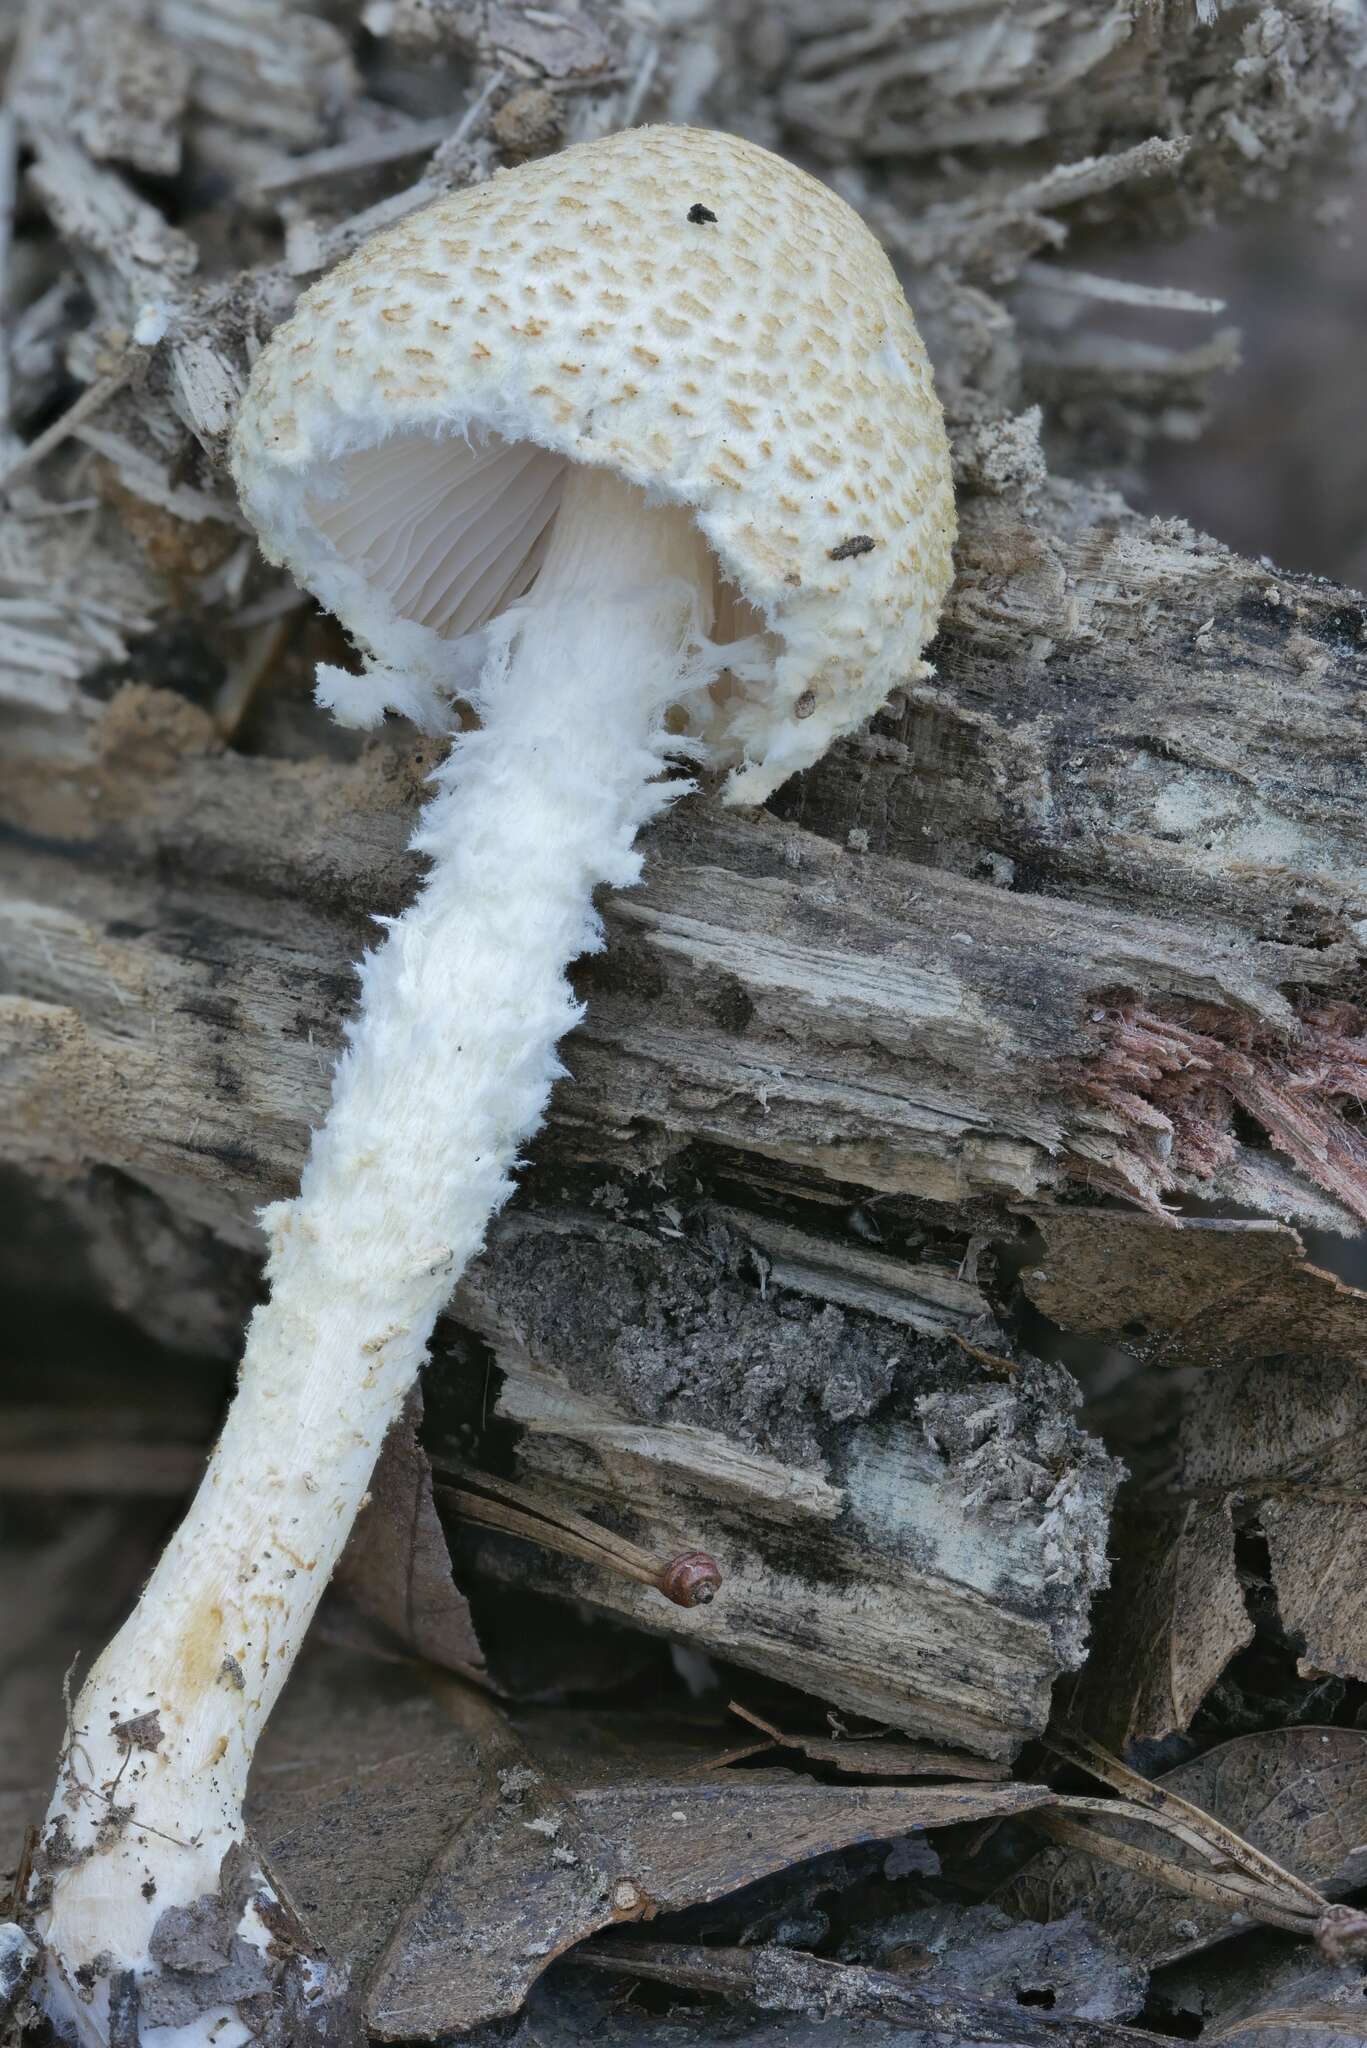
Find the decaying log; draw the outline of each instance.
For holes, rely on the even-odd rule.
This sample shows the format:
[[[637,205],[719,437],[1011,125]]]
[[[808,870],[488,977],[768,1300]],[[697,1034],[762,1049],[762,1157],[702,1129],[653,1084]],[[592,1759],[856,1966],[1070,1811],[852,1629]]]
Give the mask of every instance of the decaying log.
[[[65,1186],[91,1240],[127,1242],[98,1213],[140,1214],[182,1276],[170,1318],[127,1276],[98,1282],[147,1328],[212,1357],[231,1347],[232,1304],[204,1280],[206,1233],[254,1253],[253,1206],[292,1187],[354,991],[353,962],[418,880],[406,843],[434,750],[396,726],[358,750],[304,701],[312,661],[340,653],[294,590],[255,561],[223,470],[224,445],[250,355],[319,268],[424,200],[575,138],[650,116],[728,123],[826,167],[905,269],[950,418],[962,517],[956,581],[934,675],[757,815],[728,812],[706,791],[653,828],[644,887],[605,903],[608,950],[576,971],[588,1008],[520,1200],[452,1309],[440,1372],[488,1374],[489,1422],[518,1478],[652,1551],[702,1543],[722,1560],[726,1597],[684,1613],[646,1589],[482,1531],[458,1538],[473,1585],[554,1591],[940,1741],[1000,1759],[1042,1723],[1053,1678],[1078,1662],[1115,1473],[1073,1423],[1066,1376],[1023,1360],[1001,1330],[1013,1307],[987,1247],[1033,1219],[1056,1231],[1026,1287],[1064,1325],[1125,1336],[1130,1286],[1156,1339],[1205,1364],[1247,1339],[1248,1319],[1163,1314],[1219,1293],[1248,1248],[1177,1223],[1184,1200],[1235,1202],[1259,1220],[1353,1230],[1367,1213],[1367,1153],[1353,1119],[1367,1086],[1364,697],[1367,623],[1360,598],[1131,512],[1111,484],[1176,414],[1189,428],[1233,346],[1208,299],[1103,277],[1089,252],[1103,233],[1206,215],[1236,194],[1268,196],[1349,126],[1367,27],[1327,0],[1223,10],[1192,0],[1082,10],[1022,4],[998,28],[950,3],[649,7],[410,0],[324,6],[119,0],[118,19],[149,30],[167,87],[152,107],[137,99],[116,35],[75,74],[68,0],[30,0],[12,104],[25,207],[47,224],[42,260],[11,295],[9,508],[0,561],[4,963],[0,1079],[6,1155],[37,1184]],[[1289,1233],[1259,1243],[1260,1323],[1279,1330],[1307,1299],[1328,1342],[1355,1356],[1356,1308],[1301,1262]],[[168,221],[138,177],[187,157],[213,172],[221,198]],[[1158,316],[1194,321],[1179,344],[1154,337]],[[364,79],[351,52],[361,15],[373,41]],[[1086,1272],[1050,1272],[1070,1244]],[[1130,326],[1096,334],[1096,306]]]
[[[615,1501],[652,1552],[704,1545],[721,1558],[728,1597],[687,1615],[588,1566],[554,1571],[534,1556],[530,1578],[768,1671],[819,1683],[824,1696],[923,1734],[996,1755],[1043,1722],[1051,1679],[1080,1656],[1087,1595],[1102,1575],[1109,1466],[1067,1420],[1069,1397],[1059,1376],[1009,1385],[978,1360],[988,1303],[970,1278],[939,1261],[918,1264],[737,1210],[712,1227],[742,1247],[773,1301],[727,1270],[728,1251],[688,1252],[678,1226],[530,1219],[531,1249],[500,1249],[462,1295],[456,1315],[491,1340],[505,1376],[497,1408],[523,1431],[525,1470],[594,1512]],[[65,755],[26,758],[10,786],[28,844],[15,848],[6,947],[23,993],[8,1000],[7,1124],[35,1167],[115,1166],[241,1239],[254,1201],[291,1183],[321,1105],[369,909],[392,905],[413,879],[403,844],[415,791],[412,743],[378,747],[353,764],[264,760],[226,752],[205,714],[172,693],[127,686]],[[611,949],[589,979],[592,1024],[576,1039],[549,1176],[635,1174],[713,1155],[716,1170],[838,1193],[845,1182],[943,1201],[963,1189],[1011,1197],[1052,1167],[1019,1118],[992,1123],[989,1093],[964,1094],[1006,1028],[987,982],[967,998],[951,937],[976,902],[995,915],[1023,899],[950,877],[921,919],[944,964],[907,946],[910,873],[875,882],[880,863],[769,820],[735,820],[700,804],[659,835],[651,889],[614,906]],[[764,1346],[777,1349],[769,1378],[820,1421],[798,1428],[772,1389],[737,1440]],[[909,1097],[901,1074],[930,1030],[942,1032],[945,1079]],[[1030,1028],[1030,940],[1021,936],[1011,1032]],[[623,1359],[619,1330],[640,1328],[647,1297],[658,1327],[653,1350]],[[527,1559],[490,1539],[479,1550],[486,1569],[527,1580]],[[548,1288],[529,1331],[514,1277],[527,1262]],[[706,1385],[682,1368],[686,1326]],[[152,896],[135,907],[128,885],[155,877]],[[553,1333],[579,1330],[566,1357]]]
[[[508,1218],[455,1297],[454,1315],[489,1342],[499,1374],[491,1412],[518,1427],[517,1469],[547,1504],[581,1506],[657,1556],[703,1547],[721,1566],[724,1592],[709,1604],[680,1612],[649,1589],[586,1562],[546,1559],[519,1542],[477,1531],[464,1540],[487,1578],[545,1586],[914,1734],[999,1756],[1046,1718],[1053,1673],[1080,1661],[1087,1597],[1104,1576],[1106,1509],[1115,1477],[1103,1452],[1067,1420],[1067,1384],[1055,1367],[984,1368],[978,1347],[952,1340],[953,1275],[850,1256],[848,1273],[863,1280],[863,1307],[836,1309],[809,1263],[803,1299],[792,1285],[804,1249],[798,1232],[786,1232],[776,1285],[764,1221],[699,1213],[680,1231],[670,1205],[637,1223],[562,1212]],[[957,1282],[961,1323],[976,1291]]]
[[[1354,897],[1352,810],[1367,801],[1367,767],[1343,730],[1343,704],[1367,676],[1367,655],[1333,638],[1352,600],[1308,583],[1286,595],[1321,632],[1299,689],[1283,688],[1283,635],[1237,596],[1258,573],[1221,555],[1222,571],[1165,579],[1172,553],[1138,548],[1075,602],[1142,613],[1147,631],[1062,643],[1096,680],[1086,695],[1015,659],[1014,642],[946,643],[945,669],[971,662],[973,690],[937,684],[923,713],[940,737],[855,739],[785,801],[802,825],[691,803],[654,832],[646,887],[608,905],[609,951],[582,974],[591,1014],[567,1050],[576,1085],[557,1094],[556,1122],[573,1156],[654,1165],[700,1145],[794,1186],[864,1189],[935,1203],[1036,1201],[1081,1179],[1155,1198],[1164,1186],[1236,1196],[1273,1215],[1362,1213],[1356,1154],[1334,1102],[1356,1084],[1335,1071],[1301,1093],[1325,1118],[1283,1162],[1234,1135],[1237,1088],[1213,1074],[1206,1158],[1153,1102],[1159,1079],[1119,1072],[1106,1056],[1134,1006],[1226,1038],[1269,1087],[1280,1056],[1321,1047],[1329,1005],[1352,1005],[1366,896]],[[9,1010],[16,1127],[35,1151],[204,1183],[232,1203],[286,1186],[319,1110],[369,913],[397,908],[416,873],[403,845],[430,752],[396,737],[354,761],[283,761],[225,751],[207,715],[173,694],[130,686],[96,719],[73,717],[59,747],[49,718],[16,732],[7,772],[6,818],[19,831],[5,916],[18,1005]],[[1010,584],[1021,640],[1058,622],[1058,585]],[[1212,602],[1227,605],[1215,675],[1197,644]],[[1095,713],[1110,665],[1115,734]],[[970,590],[979,571],[970,526],[960,576]],[[1200,696],[1204,722],[1174,707]]]

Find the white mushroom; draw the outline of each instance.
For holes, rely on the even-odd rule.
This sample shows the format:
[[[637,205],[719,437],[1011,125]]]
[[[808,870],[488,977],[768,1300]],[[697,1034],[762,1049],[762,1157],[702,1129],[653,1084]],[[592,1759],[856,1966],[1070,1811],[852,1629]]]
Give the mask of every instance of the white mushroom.
[[[361,1502],[382,1440],[423,1362],[434,1320],[499,1207],[560,1070],[555,1047],[580,1014],[563,970],[601,942],[592,891],[638,879],[638,829],[690,785],[663,772],[681,746],[731,770],[727,800],[755,803],[917,675],[949,581],[954,512],[944,431],[923,346],[888,261],[855,214],[826,188],[762,149],[721,135],[656,127],[584,145],[438,202],[370,243],[310,291],[258,360],[236,431],[234,474],[263,546],[339,617],[366,658],[362,674],[321,673],[319,699],[345,719],[370,725],[390,706],[441,730],[462,698],[481,723],[457,739],[413,841],[430,865],[416,900],[360,968],[361,998],[296,1198],[266,1210],[270,1296],[249,1327],[239,1389],[203,1485],[138,1604],[81,1689],[39,1860],[47,2007],[91,2041],[108,2039],[112,1987],[128,2035],[130,2000],[162,2046],[247,2039],[226,1978],[205,1971],[199,2012],[173,1967],[187,1909],[233,1936],[243,1971],[271,1955],[272,1893],[243,1847],[242,1799],[254,1747]]]

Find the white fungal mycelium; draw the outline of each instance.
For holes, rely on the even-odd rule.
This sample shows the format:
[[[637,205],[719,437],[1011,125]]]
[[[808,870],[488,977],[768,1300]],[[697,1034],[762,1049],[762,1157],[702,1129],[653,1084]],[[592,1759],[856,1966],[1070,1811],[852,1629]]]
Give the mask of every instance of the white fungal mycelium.
[[[638,829],[689,784],[666,771],[680,750],[729,769],[728,800],[755,803],[917,675],[949,581],[953,510],[945,434],[923,347],[887,259],[854,213],[822,185],[758,147],[717,134],[650,127],[584,145],[440,201],[372,241],[308,292],[257,361],[235,434],[234,475],[263,546],[340,618],[363,656],[361,673],[320,672],[319,700],[348,722],[374,724],[388,707],[447,730],[458,699],[479,717],[454,743],[413,841],[429,865],[415,901],[362,964],[360,1000],[296,1197],[265,1211],[270,1293],[249,1327],[238,1392],[203,1484],[137,1606],[80,1691],[37,1863],[29,1915],[45,1944],[41,1994],[51,2015],[82,2038],[236,2048],[267,2003],[294,2000],[296,2040],[325,1978],[290,1969],[275,1896],[244,1844],[242,1804],[253,1750],[361,1502],[382,1440],[423,1362],[435,1318],[498,1208],[560,1070],[555,1046],[580,1014],[563,970],[601,942],[592,891],[636,881]]]

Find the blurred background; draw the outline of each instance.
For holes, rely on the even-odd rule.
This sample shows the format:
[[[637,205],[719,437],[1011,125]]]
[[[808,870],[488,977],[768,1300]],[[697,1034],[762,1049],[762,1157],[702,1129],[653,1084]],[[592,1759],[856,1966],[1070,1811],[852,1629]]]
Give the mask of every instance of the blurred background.
[[[1210,414],[1202,426],[1193,417],[1186,435],[1153,444],[1143,473],[1130,481],[1131,500],[1158,514],[1177,513],[1252,557],[1364,587],[1367,576],[1367,170],[1352,176],[1321,180],[1299,207],[1259,211],[1237,226],[1198,233],[1175,243],[1134,245],[1096,266],[1136,281],[1178,287],[1227,302],[1215,324],[1239,329],[1239,366],[1212,380]]]

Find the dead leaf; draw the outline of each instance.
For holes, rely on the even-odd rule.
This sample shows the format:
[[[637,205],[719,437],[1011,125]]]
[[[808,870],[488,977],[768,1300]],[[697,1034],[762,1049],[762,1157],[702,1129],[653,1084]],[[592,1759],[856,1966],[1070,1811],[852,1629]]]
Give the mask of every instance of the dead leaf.
[[[828,1738],[789,1735],[737,1701],[730,1701],[729,1710],[767,1736],[769,1742],[750,1746],[726,1760],[734,1762],[772,1746],[795,1750],[812,1761],[827,1764],[850,1776],[890,1778],[946,1777],[959,1780],[999,1780],[1006,1775],[1006,1765],[991,1760],[887,1736]]]
[[[1161,1364],[1209,1366],[1273,1355],[1367,1359],[1367,1295],[1306,1261],[1302,1240],[1293,1229],[1273,1222],[1154,1218],[1114,1211],[1062,1209],[1033,1212],[1045,1244],[1040,1261],[1022,1274],[1026,1294],[1039,1309],[1066,1330],[1119,1344]]]
[[[1111,1749],[1123,1753],[1131,1743],[1186,1731],[1200,1705],[1232,1657],[1252,1640],[1255,1633],[1235,1566],[1233,1521],[1229,1500],[1169,1502],[1142,1496],[1122,1503],[1112,1527],[1112,1583],[1094,1610],[1091,1655],[1070,1698],[1069,1715]]]
[[[1027,1812],[1053,1797],[1045,1787],[998,1783],[904,1787],[823,1785],[783,1768],[722,1774],[707,1768],[725,1746],[725,1729],[662,1717],[559,1710],[509,1719],[485,1695],[434,1676],[424,1687],[415,1673],[322,1651],[292,1686],[266,1735],[253,1784],[251,1819],[255,1837],[319,1943],[364,1986],[370,2030],[384,2040],[454,2033],[519,2010],[532,1983],[556,1955],[612,1922],[709,1901],[811,1857],[861,1842],[897,1838],[921,1829]]]
[[[911,1976],[917,1994],[929,1998],[958,1993],[995,2004],[1029,2006],[1063,2016],[1105,2020],[1129,2018],[1144,2006],[1148,1973],[1095,1934],[1077,1912],[1046,1924],[1013,1920],[989,1903],[964,1906],[941,1901],[870,1922],[863,1914],[839,1950],[839,1959]]]
[[[720,2009],[713,2001],[670,1999],[665,2013],[637,1993],[637,1981],[627,1973],[578,1967],[596,1950],[592,1943],[539,1980],[519,2021],[498,2031],[505,2048],[929,2048],[929,2044],[914,2043],[904,2028],[880,2027],[873,2022],[832,2018],[806,2022],[787,2015]]]
[[[438,1667],[481,1678],[485,1661],[468,1605],[454,1581],[449,1550],[434,1502],[431,1467],[417,1436],[423,1415],[421,1391],[416,1386],[386,1440],[370,1484],[368,1505],[358,1521],[335,1574],[325,1618],[328,1636],[346,1646],[384,1655],[412,1654]]]
[[[1367,1577],[1361,1566],[1367,1542],[1367,1377],[1357,1366],[1325,1360],[1302,1361],[1293,1372],[1275,1360],[1235,1367],[1203,1384],[1185,1419],[1182,1432],[1182,1481],[1189,1492],[1237,1491],[1260,1502],[1259,1516],[1268,1545],[1282,1623],[1305,1641],[1304,1667],[1345,1677],[1367,1678]]]
[[[1354,1851],[1367,1837],[1367,1732],[1334,1728],[1296,1727],[1237,1738],[1159,1777],[1155,1783],[1210,1813],[1253,1846],[1329,1896],[1339,1896],[1362,1881],[1361,1858]],[[1014,1916],[1047,1920],[1080,1909],[1094,1929],[1149,1968],[1172,1961],[1218,1940],[1248,1916],[1179,1894],[1159,1880],[1106,1863],[1082,1849],[1054,1847],[1035,1857],[999,1895],[998,1902]],[[1091,1822],[1133,1849],[1152,1850],[1155,1838],[1151,1829],[1121,1820],[1097,1819]],[[1162,1843],[1163,1857],[1196,1871],[1204,1868],[1183,1845],[1167,1836]]]
[[[1290,1946],[1262,1939],[1241,1942],[1165,1971],[1155,1992],[1163,2008],[1199,2024],[1204,2045],[1246,2043],[1248,2048],[1355,2048],[1367,2038],[1367,2007],[1360,1970],[1333,1965],[1302,1943]]]
[[[1209,2043],[1224,2043],[1254,2034],[1264,2044],[1270,2035],[1279,2048],[1326,2048],[1330,2040],[1348,2048],[1367,2039],[1367,2013],[1360,2005],[1346,2006],[1328,2000],[1315,2004],[1272,2008],[1234,2020],[1230,2025],[1204,2036]],[[1360,2000],[1360,1987],[1354,1986],[1354,1992]]]
[[[871,2027],[892,2024],[894,2042],[929,2040],[1007,2044],[1007,2048],[1135,2048],[1162,2042],[1164,2037],[1099,2019],[1062,2017],[1030,2011],[1030,2001],[1016,1997],[996,2003],[968,1993],[950,1977],[923,1988],[917,1978],[833,1961],[783,1946],[726,1948],[623,1941],[590,1946],[575,1958],[577,1964],[671,1985],[828,2025],[849,2019]]]

